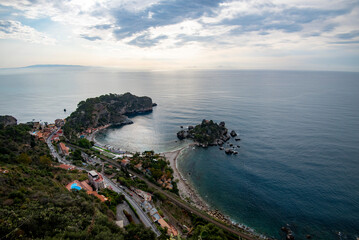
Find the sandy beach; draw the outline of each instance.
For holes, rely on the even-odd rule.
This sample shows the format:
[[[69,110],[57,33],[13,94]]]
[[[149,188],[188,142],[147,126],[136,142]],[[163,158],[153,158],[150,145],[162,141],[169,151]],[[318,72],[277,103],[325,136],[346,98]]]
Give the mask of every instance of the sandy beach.
[[[173,174],[175,180],[178,179],[177,186],[179,190],[180,197],[185,200],[188,201],[197,208],[204,211],[209,211],[209,207],[203,200],[196,191],[184,178],[179,171],[177,167],[177,161],[178,157],[184,149],[189,148],[187,147],[192,147],[193,144],[190,145],[174,151],[161,153],[161,155],[165,156],[166,158],[170,163],[170,165],[174,172]]]

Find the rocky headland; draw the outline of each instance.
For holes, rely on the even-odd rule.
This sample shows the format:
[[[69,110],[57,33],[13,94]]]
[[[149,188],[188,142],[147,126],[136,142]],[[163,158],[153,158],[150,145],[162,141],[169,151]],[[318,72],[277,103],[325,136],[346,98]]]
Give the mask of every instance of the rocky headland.
[[[4,126],[5,127],[10,126],[17,125],[17,119],[12,116],[8,115],[4,115],[6,116],[0,116],[0,125]]]
[[[96,128],[111,125],[121,125],[134,123],[127,116],[142,113],[151,112],[153,108],[158,104],[153,103],[151,98],[146,96],[140,97],[134,95],[130,93],[126,93],[124,94],[110,94],[104,95],[94,98],[89,98],[86,100],[79,103],[76,110],[67,118],[64,128],[65,134],[69,136],[86,130],[90,128]]]

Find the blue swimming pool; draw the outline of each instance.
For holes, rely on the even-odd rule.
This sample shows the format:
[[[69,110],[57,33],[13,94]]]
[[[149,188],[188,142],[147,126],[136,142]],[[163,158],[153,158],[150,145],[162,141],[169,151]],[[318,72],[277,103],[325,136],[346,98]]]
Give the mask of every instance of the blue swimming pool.
[[[71,185],[71,189],[81,190],[81,187],[76,184],[78,183],[74,183]]]

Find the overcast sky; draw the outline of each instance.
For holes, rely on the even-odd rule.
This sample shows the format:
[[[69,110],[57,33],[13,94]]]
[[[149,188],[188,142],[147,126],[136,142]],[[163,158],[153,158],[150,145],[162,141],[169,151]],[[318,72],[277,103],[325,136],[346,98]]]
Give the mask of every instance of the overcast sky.
[[[0,67],[15,67],[38,64],[67,64],[119,67],[123,69],[169,70],[174,69],[278,69],[301,70],[332,70],[359,71],[359,0],[255,0],[251,1],[177,0],[101,0],[97,1],[87,0],[0,0]]]

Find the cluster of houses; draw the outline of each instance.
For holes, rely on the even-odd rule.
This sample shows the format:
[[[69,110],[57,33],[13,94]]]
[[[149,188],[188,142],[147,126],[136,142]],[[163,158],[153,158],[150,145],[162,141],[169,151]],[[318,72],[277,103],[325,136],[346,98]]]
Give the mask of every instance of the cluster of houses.
[[[166,178],[166,176],[165,175],[161,175],[163,176],[159,179],[158,180],[157,182],[163,187],[167,189],[171,190],[173,189],[172,180],[170,178]]]
[[[166,189],[171,190],[173,189],[172,180],[171,178],[167,178],[165,174],[163,175],[162,175],[160,179],[158,179],[157,183],[161,185],[160,186]],[[151,175],[151,172],[149,168],[145,169],[142,167],[142,163],[139,163],[134,166],[134,168],[135,168],[142,172],[144,174]],[[130,162],[129,159],[125,166]],[[122,162],[125,160],[123,160],[122,159],[121,164],[124,165]]]
[[[33,130],[29,133],[34,136],[38,139],[42,141],[45,141],[51,134],[56,128],[61,127],[64,125],[65,121],[64,119],[56,119],[54,124],[49,124],[37,122],[33,122]],[[59,137],[63,136],[63,134],[62,130],[59,130],[52,136],[51,141],[59,141]]]
[[[136,188],[131,187],[131,190],[137,194],[141,199],[141,207],[151,216],[152,220],[160,225],[163,229],[167,228],[167,233],[172,236],[176,236],[178,235],[178,231],[177,230],[173,225],[169,224],[166,220],[162,218],[157,209],[151,204],[152,200],[152,196],[151,194]]]

